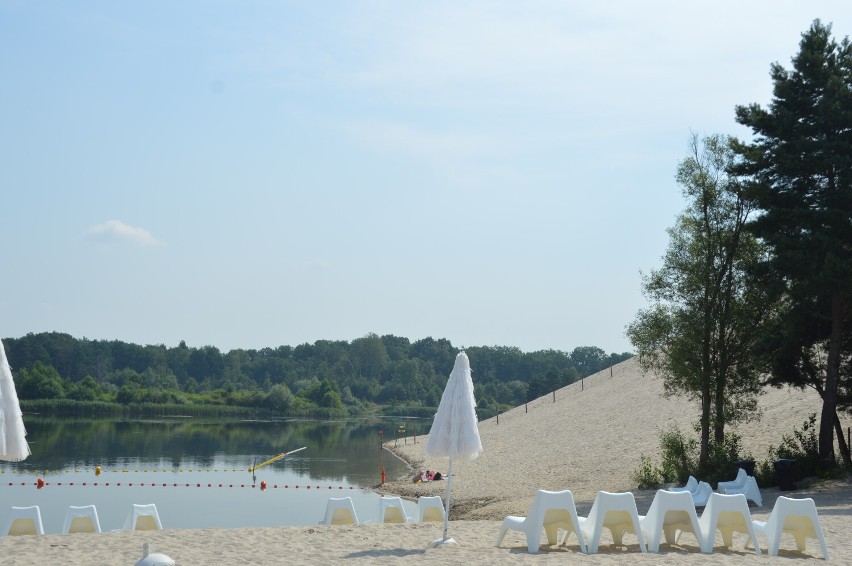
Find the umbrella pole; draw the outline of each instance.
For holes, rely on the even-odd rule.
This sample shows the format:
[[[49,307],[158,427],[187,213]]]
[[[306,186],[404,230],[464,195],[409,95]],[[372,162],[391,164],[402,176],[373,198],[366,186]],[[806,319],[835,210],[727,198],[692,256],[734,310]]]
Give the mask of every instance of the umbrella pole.
[[[449,464],[447,476],[447,485],[445,498],[446,502],[446,506],[444,522],[443,541],[448,541],[448,523],[450,511],[451,497],[451,486],[453,479],[453,459],[452,455],[449,459]]]

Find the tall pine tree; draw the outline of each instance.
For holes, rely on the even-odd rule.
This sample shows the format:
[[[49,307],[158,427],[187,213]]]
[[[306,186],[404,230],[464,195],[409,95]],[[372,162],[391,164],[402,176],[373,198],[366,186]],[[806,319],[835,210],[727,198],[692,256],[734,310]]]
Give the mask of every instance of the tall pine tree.
[[[838,43],[831,37],[831,27],[816,20],[802,36],[799,53],[793,57],[791,71],[776,63],[771,66],[773,97],[767,110],[756,104],[736,107],[737,122],[753,129],[753,142],[736,147],[743,158],[741,173],[751,179],[751,194],[760,213],[749,228],[770,247],[771,255],[766,266],[773,279],[784,283],[787,298],[773,326],[771,367],[775,381],[815,387],[823,399],[818,448],[825,462],[834,463],[834,432],[839,423],[836,412],[849,376],[841,373],[849,354],[852,313],[852,48],[847,37]],[[848,459],[848,448],[841,440],[844,457]]]

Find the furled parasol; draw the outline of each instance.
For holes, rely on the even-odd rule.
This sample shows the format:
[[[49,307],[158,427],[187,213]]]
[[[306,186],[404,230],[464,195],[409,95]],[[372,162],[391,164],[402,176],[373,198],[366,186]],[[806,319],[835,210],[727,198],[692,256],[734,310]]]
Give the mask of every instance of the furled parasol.
[[[425,449],[428,457],[449,457],[445,501],[446,512],[444,522],[443,538],[434,541],[432,545],[456,543],[448,535],[448,522],[451,500],[451,490],[454,477],[453,468],[454,458],[461,457],[473,460],[483,451],[479,434],[475,400],[469,360],[465,352],[461,351],[458,355],[444,391],[429,434]]]
[[[0,460],[11,461],[21,461],[31,454],[26,438],[26,433],[10,366],[7,360],[2,341],[0,341]]]

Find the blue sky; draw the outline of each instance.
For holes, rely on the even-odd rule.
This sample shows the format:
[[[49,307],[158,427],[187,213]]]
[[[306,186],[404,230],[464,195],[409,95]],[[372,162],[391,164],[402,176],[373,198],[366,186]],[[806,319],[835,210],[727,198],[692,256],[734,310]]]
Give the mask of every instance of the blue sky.
[[[214,1],[78,2],[3,0],[0,4],[0,227],[3,254],[0,272],[0,337],[45,331],[147,344],[258,348],[357,338],[372,332],[411,338],[448,338],[457,346],[515,346],[527,351],[595,345],[611,353],[631,350],[623,330],[644,305],[640,273],[659,266],[668,241],[666,231],[685,204],[673,177],[692,133],[749,136],[734,120],[734,105],[770,101],[770,63],[789,65],[801,35],[816,17],[832,24],[836,39],[852,34],[852,3],[844,1],[666,2],[360,2]]]

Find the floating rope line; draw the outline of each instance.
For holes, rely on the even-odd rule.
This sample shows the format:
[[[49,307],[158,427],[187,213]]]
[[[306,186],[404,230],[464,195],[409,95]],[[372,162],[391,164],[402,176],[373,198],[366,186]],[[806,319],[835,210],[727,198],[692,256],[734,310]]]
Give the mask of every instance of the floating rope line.
[[[38,482],[8,482],[8,487],[36,487],[40,490],[44,487],[158,487],[233,488],[255,488],[264,489],[261,485],[255,484],[193,483],[171,483],[119,482],[115,483],[105,482],[41,482],[41,488]],[[355,490],[363,488],[354,486],[330,485],[325,486],[319,485],[306,485],[302,484],[296,485],[285,484],[281,485],[274,484],[268,487],[275,489]]]

